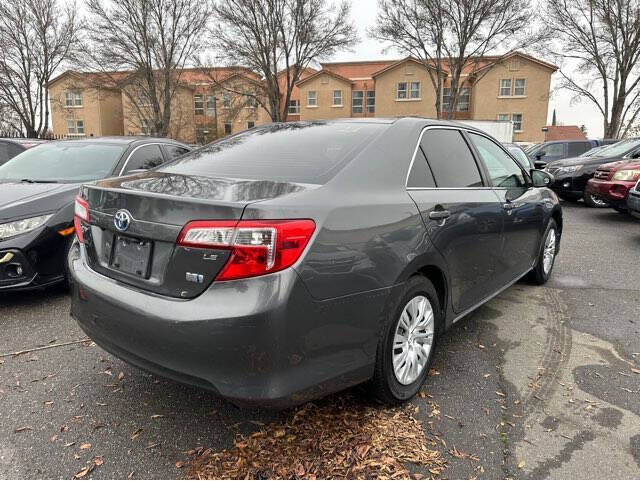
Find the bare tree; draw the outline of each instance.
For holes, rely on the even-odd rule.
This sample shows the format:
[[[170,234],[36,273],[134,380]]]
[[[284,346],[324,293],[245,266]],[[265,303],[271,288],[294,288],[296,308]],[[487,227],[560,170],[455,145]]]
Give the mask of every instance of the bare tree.
[[[452,117],[456,109],[461,91],[464,86],[463,73],[471,77],[477,73],[483,65],[481,57],[498,49],[519,48],[531,42],[529,25],[532,13],[529,0],[378,0],[378,12],[376,25],[368,31],[370,36],[423,63],[427,69],[436,94],[435,110],[438,118],[443,116]],[[444,110],[441,102],[445,77],[449,79],[450,93],[449,109]]]
[[[545,0],[545,28],[555,33],[556,41],[547,43],[544,47],[559,62],[563,62],[565,68],[561,69],[562,87],[573,93],[576,99],[587,99],[594,104],[603,116],[604,136],[613,138],[624,137],[627,129],[634,125],[640,111],[640,97],[638,62],[640,58],[640,2],[636,0]],[[567,71],[566,66],[573,69],[572,74]]]
[[[266,109],[273,121],[287,121],[287,109],[293,88],[303,72],[312,62],[330,57],[338,51],[350,48],[358,41],[356,29],[350,18],[350,5],[346,0],[336,6],[325,0],[219,0],[215,7],[216,26],[211,30],[211,41],[220,59],[227,64],[242,64],[261,75],[263,83],[263,92],[255,95],[256,101]]]
[[[83,63],[85,67],[101,73],[99,80],[121,89],[128,100],[129,112],[124,112],[131,122],[137,121],[139,127],[154,135],[167,136],[171,129],[172,105],[180,87],[185,66],[192,62],[202,46],[202,39],[212,12],[211,0],[119,0],[114,2],[106,0],[87,0],[87,12],[92,21],[87,23],[87,41]]]
[[[49,127],[49,103],[48,84],[54,73],[63,63],[70,58],[77,43],[80,25],[76,16],[76,8],[74,2],[65,2],[63,6],[58,0],[11,0],[0,2],[0,98],[5,108],[12,112],[21,124],[20,129],[29,137],[36,137],[48,131]]]

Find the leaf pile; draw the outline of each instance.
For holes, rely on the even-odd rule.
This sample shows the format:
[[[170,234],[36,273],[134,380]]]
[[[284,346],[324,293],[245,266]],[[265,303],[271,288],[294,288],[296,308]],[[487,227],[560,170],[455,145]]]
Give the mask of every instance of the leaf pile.
[[[433,475],[438,475],[446,468],[439,452],[433,449],[435,442],[424,435],[422,424],[412,416],[413,407],[409,405],[393,409],[368,405],[346,397],[341,397],[322,405],[309,403],[295,410],[289,420],[282,424],[270,423],[247,437],[238,435],[233,448],[218,452],[207,449],[197,456],[187,472],[187,476],[196,479],[373,479],[423,478],[420,473],[411,474],[406,465],[412,464]]]

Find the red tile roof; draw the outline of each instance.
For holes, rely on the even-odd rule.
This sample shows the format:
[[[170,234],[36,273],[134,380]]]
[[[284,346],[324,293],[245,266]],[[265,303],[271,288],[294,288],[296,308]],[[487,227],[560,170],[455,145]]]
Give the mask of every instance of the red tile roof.
[[[547,126],[545,134],[545,141],[568,140],[581,140],[586,139],[585,135],[578,126]]]

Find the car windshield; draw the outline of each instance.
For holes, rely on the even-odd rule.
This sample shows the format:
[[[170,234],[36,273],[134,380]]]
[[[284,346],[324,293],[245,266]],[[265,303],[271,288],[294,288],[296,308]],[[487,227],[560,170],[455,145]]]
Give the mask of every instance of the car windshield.
[[[507,147],[510,153],[513,155],[523,168],[528,169],[530,168],[529,158],[527,156],[521,148],[517,147],[509,146],[511,147]]]
[[[0,180],[20,180],[38,182],[76,183],[95,180],[107,177],[111,175],[126,146],[95,142],[87,142],[59,141],[37,146],[21,153],[0,167]]]
[[[365,146],[378,134],[387,129],[390,125],[378,123],[324,122],[296,122],[298,123],[274,124],[247,131],[208,145],[158,169],[159,171],[177,174],[229,177],[241,179],[260,180],[269,180],[315,184],[324,184],[330,179]]]
[[[640,146],[640,139],[629,139],[611,145],[604,148],[595,154],[595,157],[622,157],[630,151]]]

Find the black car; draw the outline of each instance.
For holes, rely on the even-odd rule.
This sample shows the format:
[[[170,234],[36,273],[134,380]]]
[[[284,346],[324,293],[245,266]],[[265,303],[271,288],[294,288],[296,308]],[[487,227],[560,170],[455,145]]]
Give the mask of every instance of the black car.
[[[0,291],[36,288],[63,281],[66,277],[65,257],[74,235],[74,199],[81,183],[108,177],[124,175],[133,171],[155,167],[192,150],[183,144],[167,139],[115,137],[81,140],[49,142],[21,153],[0,167]]]
[[[527,274],[535,283],[544,284],[551,274],[562,231],[562,212],[556,195],[545,187],[552,178],[544,172],[524,169],[493,137],[462,124],[416,118],[277,123],[258,127],[211,144],[147,173],[84,184],[76,201],[78,243],[69,252],[69,269],[73,277],[72,314],[86,333],[101,347],[130,363],[160,375],[207,388],[239,403],[287,406],[370,380],[375,397],[394,404],[412,398],[423,384],[441,332]]]
[[[45,142],[45,140],[32,139],[26,138],[14,138],[10,139],[6,138],[0,138],[0,167],[2,165],[12,158],[28,149],[39,145]]]
[[[562,199],[569,201],[577,201],[582,198],[586,204],[592,207],[605,207],[609,205],[586,190],[587,183],[600,165],[612,162],[634,159],[640,157],[640,138],[634,138],[625,140],[609,145],[589,156],[583,156],[561,160],[549,163],[545,169],[554,176],[554,181],[551,187]]]
[[[536,168],[543,168],[549,163],[558,160],[580,156],[584,153],[599,145],[597,141],[585,140],[576,140],[550,141],[538,144],[527,151],[527,155],[534,161]]]

